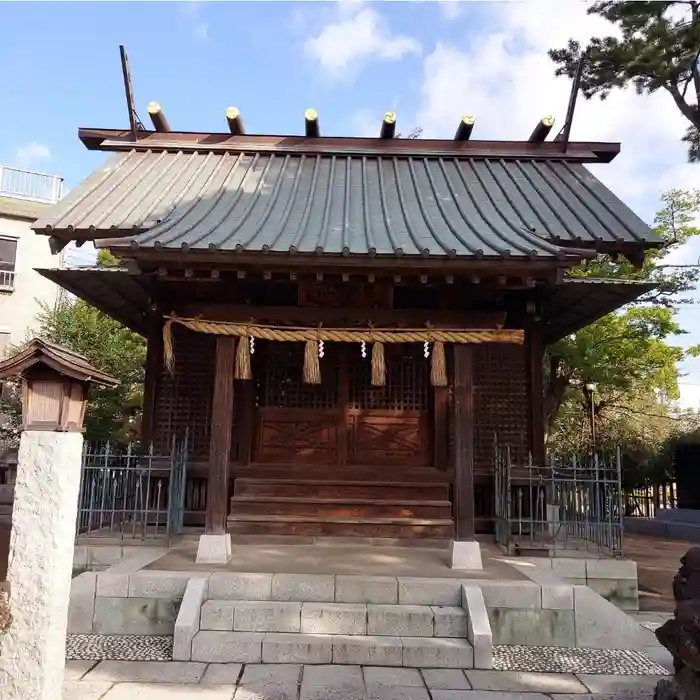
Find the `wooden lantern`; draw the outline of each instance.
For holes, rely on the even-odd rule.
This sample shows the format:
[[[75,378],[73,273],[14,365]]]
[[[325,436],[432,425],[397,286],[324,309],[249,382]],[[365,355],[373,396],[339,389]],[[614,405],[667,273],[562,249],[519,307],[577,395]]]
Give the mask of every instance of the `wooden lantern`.
[[[37,338],[31,341],[18,353],[0,363],[0,379],[18,377],[22,378],[22,430],[42,430],[68,432],[82,432],[89,385],[94,384],[105,386],[116,386],[118,381],[91,366],[84,357],[62,347]]]

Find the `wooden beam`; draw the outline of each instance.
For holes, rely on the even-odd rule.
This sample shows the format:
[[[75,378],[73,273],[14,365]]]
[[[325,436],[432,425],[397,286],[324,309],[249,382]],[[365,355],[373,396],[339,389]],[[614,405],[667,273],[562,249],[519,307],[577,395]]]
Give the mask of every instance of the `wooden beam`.
[[[228,127],[231,134],[235,136],[245,134],[245,130],[239,110],[232,106],[231,106],[226,109],[226,118]]]
[[[305,134],[307,138],[320,138],[320,129],[317,111],[311,108],[306,110],[305,115]]]
[[[540,143],[544,142],[554,125],[555,121],[554,116],[549,115],[542,118],[538,123],[534,129],[528,140],[531,143]]]
[[[214,153],[233,152],[285,153],[371,156],[386,155],[390,156],[447,157],[531,158],[538,160],[565,160],[573,162],[609,162],[620,153],[620,143],[602,142],[571,142],[566,153],[561,153],[561,145],[552,141],[539,144],[522,141],[499,141],[471,140],[462,142],[442,139],[393,139],[326,137],[317,141],[311,141],[304,136],[234,135],[229,133],[177,132],[166,133],[141,132],[137,141],[132,140],[129,130],[81,128],[78,133],[80,139],[88,149],[111,151],[142,151],[160,149],[190,153],[206,149]]]
[[[543,372],[544,352],[541,329],[536,323],[530,320],[530,326],[526,332],[525,351],[527,355],[528,390],[528,402],[530,409],[528,418],[529,428],[529,449],[536,465],[543,465],[545,458],[545,429]]]
[[[380,132],[380,138],[385,140],[394,139],[396,128],[396,114],[393,112],[386,112],[383,119]]]
[[[163,352],[163,340],[162,331],[163,323],[162,318],[154,317],[149,320],[149,329],[148,333],[143,402],[143,408],[140,433],[141,441],[144,446],[149,446],[153,439],[153,432],[156,420],[157,393],[159,388],[161,376]]]
[[[170,132],[171,130],[169,124],[161,107],[158,102],[150,102],[147,107],[148,112],[156,132]]]
[[[315,325],[321,323],[329,327],[337,323],[353,322],[363,324],[371,324],[377,327],[393,325],[411,327],[424,327],[428,317],[433,327],[445,327],[479,329],[498,329],[504,326],[506,319],[506,311],[455,311],[370,308],[335,308],[284,306],[262,306],[186,302],[181,305],[169,298],[168,303],[179,316],[191,318],[199,316],[208,320],[247,323],[253,319],[258,322],[281,323],[295,321],[301,324]]]
[[[234,388],[235,337],[219,335],[216,339],[215,375],[211,414],[211,422],[208,483],[207,492],[206,534],[225,534],[227,525],[228,505],[228,474],[231,449]]]
[[[456,141],[468,141],[471,137],[475,122],[475,118],[469,115],[465,115],[461,119],[456,131],[454,139]]]
[[[473,359],[472,346],[468,344],[453,344],[453,374],[452,378],[453,390],[452,415],[454,475],[454,511],[457,540],[469,541],[474,539],[474,496],[473,477],[474,465],[473,442],[474,421],[473,412]]]

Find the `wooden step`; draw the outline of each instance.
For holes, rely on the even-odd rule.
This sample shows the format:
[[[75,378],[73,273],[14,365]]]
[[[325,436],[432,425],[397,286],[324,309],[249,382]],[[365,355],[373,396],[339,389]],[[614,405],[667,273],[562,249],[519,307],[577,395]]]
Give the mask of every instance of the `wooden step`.
[[[449,501],[364,499],[344,498],[282,497],[276,496],[242,495],[231,498],[230,510],[231,514],[306,515],[327,515],[338,517],[430,518],[451,518],[452,505]]]
[[[308,479],[268,479],[236,478],[234,488],[234,495],[322,498],[343,498],[389,500],[412,500],[444,501],[449,500],[449,484],[430,482],[359,481]]]
[[[452,519],[442,518],[338,517],[319,515],[262,515],[230,514],[228,518],[228,531],[233,534],[321,536],[338,537],[419,538],[452,538],[454,528]]]
[[[383,482],[416,482],[451,483],[451,472],[433,468],[403,467],[398,467],[394,465],[378,466],[347,465],[342,467],[330,465],[309,465],[254,464],[234,467],[236,478],[255,479],[265,479],[300,480],[308,481],[313,480],[329,480]]]

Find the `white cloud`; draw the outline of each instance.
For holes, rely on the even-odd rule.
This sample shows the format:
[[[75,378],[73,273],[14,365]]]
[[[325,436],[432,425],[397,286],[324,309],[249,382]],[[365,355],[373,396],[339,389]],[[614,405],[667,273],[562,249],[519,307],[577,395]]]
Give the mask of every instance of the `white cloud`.
[[[319,33],[305,41],[304,49],[308,56],[317,61],[325,72],[333,79],[346,78],[350,77],[365,64],[372,59],[385,60],[398,60],[409,54],[421,53],[421,45],[416,39],[401,35],[393,35],[380,14],[357,0],[345,0],[337,5],[337,11],[333,19],[321,29]]]
[[[190,28],[192,37],[195,41],[202,41],[206,40],[208,36],[209,26],[208,22],[202,17],[202,2],[199,0],[190,0],[178,4],[178,8],[181,14],[185,17],[186,21],[191,21],[192,23]]]
[[[452,21],[456,19],[461,15],[465,5],[465,0],[439,0],[439,5],[444,18],[449,21]]]
[[[35,167],[40,162],[49,160],[51,156],[50,149],[46,146],[37,142],[31,142],[23,146],[18,147],[14,156],[14,162],[20,167],[24,168]]]
[[[606,20],[585,14],[588,3],[557,0],[538,0],[534,2],[490,3],[482,8],[488,25],[467,26],[458,45],[440,41],[424,59],[420,102],[415,123],[422,126],[426,137],[451,137],[461,116],[469,113],[476,117],[474,137],[488,139],[526,139],[541,116],[552,113],[556,118],[555,132],[563,126],[571,87],[569,79],[554,77],[554,65],[547,55],[547,49],[563,47],[571,36],[585,43],[592,35],[610,35],[612,27]],[[637,95],[634,90],[615,91],[606,101],[578,99],[572,134],[572,140],[622,141],[621,153],[612,163],[591,166],[591,170],[650,224],[660,204],[660,192],[676,187],[691,188],[700,185],[700,165],[687,163],[686,150],[680,140],[687,126],[669,95],[663,90],[651,96]],[[699,389],[690,384],[700,385],[700,362],[683,362],[683,369],[691,374],[681,388],[681,405],[698,405]],[[696,307],[680,313],[679,320],[684,327],[692,331],[698,311]],[[684,347],[700,341],[698,334],[692,332],[675,340]]]
[[[463,113],[476,116],[475,138],[513,139],[526,138],[542,115],[553,114],[557,118],[556,131],[563,125],[571,86],[567,78],[554,78],[554,66],[547,55],[547,49],[563,46],[571,36],[585,42],[591,35],[609,33],[611,28],[605,20],[586,14],[587,3],[556,0],[538,0],[536,13],[531,2],[488,4],[494,31],[465,31],[464,41],[457,46],[441,42],[425,57],[421,102],[416,120],[423,127],[425,136],[450,137]],[[573,139],[622,141],[622,151],[613,163],[592,168],[616,193],[648,220],[652,217],[661,189],[697,184],[698,169],[686,163],[685,149],[679,141],[686,125],[666,92],[641,97],[632,90],[614,92],[606,101],[578,99],[572,135]]]

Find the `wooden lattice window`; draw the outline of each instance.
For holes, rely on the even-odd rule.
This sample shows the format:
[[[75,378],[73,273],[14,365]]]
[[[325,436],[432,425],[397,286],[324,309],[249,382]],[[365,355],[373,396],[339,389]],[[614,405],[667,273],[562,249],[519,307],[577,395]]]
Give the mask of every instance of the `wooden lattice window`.
[[[386,385],[377,387],[371,384],[371,346],[367,344],[367,357],[363,359],[358,345],[356,353],[348,353],[350,409],[405,410],[427,410],[429,393],[429,360],[424,357],[422,344],[414,343],[394,343],[385,345]]]
[[[216,336],[198,333],[175,327],[173,337],[175,364],[173,373],[162,371],[156,396],[156,413],[153,435],[154,451],[163,454],[170,453],[173,437],[182,440],[187,433],[190,454],[203,457],[209,453],[211,408],[214,384],[216,341]]]
[[[334,408],[338,405],[338,348],[331,343],[325,343],[324,356],[320,361],[322,383],[318,385],[303,383],[304,343],[261,341],[256,343],[253,364],[254,377],[256,382],[256,405],[266,407],[323,409]]]
[[[523,346],[507,344],[482,344],[474,347],[474,453],[475,469],[483,473],[493,471],[494,436],[498,436],[500,442],[511,447],[514,459],[519,460],[526,458],[528,418],[527,380],[525,350]]]

